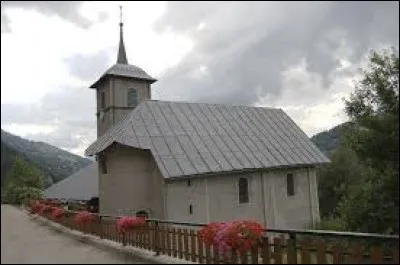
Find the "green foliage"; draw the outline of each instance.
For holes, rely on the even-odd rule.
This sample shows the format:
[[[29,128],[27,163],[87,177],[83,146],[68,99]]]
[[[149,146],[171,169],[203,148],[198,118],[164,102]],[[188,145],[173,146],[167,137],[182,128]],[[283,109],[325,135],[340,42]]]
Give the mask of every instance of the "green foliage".
[[[324,218],[316,225],[316,229],[319,230],[339,231],[345,231],[347,230],[345,222],[343,221],[339,218]]]
[[[19,204],[25,203],[29,200],[42,198],[43,181],[41,173],[34,165],[27,163],[21,158],[17,158],[14,163],[12,167],[11,171],[3,188],[2,189],[2,203]]]
[[[337,217],[336,207],[338,206],[339,202],[346,194],[350,185],[356,185],[359,181],[360,177],[365,169],[360,163],[354,151],[343,146],[330,156],[331,162],[323,167],[318,172],[318,191],[320,199],[320,213],[322,218],[326,218]]]
[[[382,233],[394,233],[398,234],[399,230],[399,96],[399,57],[396,49],[382,51],[383,53],[371,52],[369,67],[363,71],[363,78],[357,84],[354,92],[349,99],[345,101],[346,112],[354,125],[347,130],[342,140],[342,145],[331,157],[332,163],[322,168],[319,173],[320,210],[323,218],[324,226],[334,226],[338,220],[343,230]]]

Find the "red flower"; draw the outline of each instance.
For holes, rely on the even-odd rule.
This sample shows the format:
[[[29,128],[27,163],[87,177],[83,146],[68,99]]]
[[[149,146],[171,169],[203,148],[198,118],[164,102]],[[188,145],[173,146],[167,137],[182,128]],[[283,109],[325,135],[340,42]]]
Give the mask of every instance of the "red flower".
[[[66,213],[65,209],[56,207],[53,211],[52,215],[52,219],[56,221],[59,221],[64,218]]]
[[[214,245],[222,254],[226,254],[233,249],[237,250],[241,253],[246,252],[250,250],[256,246],[259,242],[263,234],[264,230],[262,225],[254,221],[235,221],[227,223],[212,223],[200,230],[200,235],[204,242],[208,245]]]
[[[80,211],[74,218],[74,222],[79,225],[84,225],[92,223],[96,220],[96,215],[87,211]]]
[[[43,207],[41,207],[41,211],[39,213],[42,215],[49,213],[49,214],[52,213],[53,209],[53,207],[49,205],[43,205]]]
[[[120,233],[124,233],[127,231],[133,230],[133,229],[138,227],[143,226],[146,224],[146,219],[142,217],[133,217],[125,216],[118,219],[116,226],[117,224],[117,231]]]

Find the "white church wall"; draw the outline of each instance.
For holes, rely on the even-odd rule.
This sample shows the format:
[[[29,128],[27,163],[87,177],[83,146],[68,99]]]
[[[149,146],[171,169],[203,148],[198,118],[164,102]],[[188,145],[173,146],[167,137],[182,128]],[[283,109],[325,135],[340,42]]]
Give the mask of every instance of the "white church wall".
[[[201,222],[224,221],[243,219],[251,219],[264,223],[267,227],[280,228],[309,228],[319,219],[318,198],[315,173],[315,169],[304,169],[278,170],[237,174],[228,174],[191,179],[191,186],[187,186],[187,180],[175,180],[166,184],[166,210],[168,219],[187,222]],[[249,181],[249,203],[240,205],[238,197],[238,181],[240,177],[246,177]],[[294,188],[295,192],[293,196],[287,196],[287,181],[286,176],[289,172],[294,174]],[[189,204],[193,204],[193,211],[190,215]]]

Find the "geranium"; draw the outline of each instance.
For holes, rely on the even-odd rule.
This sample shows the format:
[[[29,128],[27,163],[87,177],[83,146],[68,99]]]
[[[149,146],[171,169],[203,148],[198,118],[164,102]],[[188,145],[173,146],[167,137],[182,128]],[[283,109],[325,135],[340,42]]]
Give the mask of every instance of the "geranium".
[[[217,223],[212,223],[203,228],[200,232],[200,235],[204,242],[209,245],[214,245],[219,253],[226,255],[230,253],[232,249],[239,251],[241,253],[248,251],[253,248],[259,243],[261,238],[263,234],[264,229],[262,225],[254,221],[231,221],[233,222]]]
[[[146,224],[146,219],[142,217],[133,217],[125,216],[120,218],[119,218],[117,222],[117,231],[120,233],[124,233],[127,231],[133,230],[133,229],[138,227],[143,226]]]
[[[43,215],[47,214],[51,214],[53,210],[53,207],[49,205],[43,205],[41,208],[41,209],[39,213],[39,214]]]
[[[59,221],[64,218],[66,213],[65,209],[57,207],[53,210],[52,217],[52,219],[56,221]]]
[[[82,211],[78,213],[77,213],[74,218],[74,222],[78,225],[85,225],[93,223],[96,219],[96,215],[87,211]]]
[[[30,213],[35,214],[41,213],[42,209],[45,206],[38,201],[35,201],[34,203],[33,201],[30,207]]]
[[[211,245],[214,243],[214,239],[217,233],[221,228],[223,225],[223,223],[213,222],[202,228],[199,232],[200,237],[201,237],[207,246]]]

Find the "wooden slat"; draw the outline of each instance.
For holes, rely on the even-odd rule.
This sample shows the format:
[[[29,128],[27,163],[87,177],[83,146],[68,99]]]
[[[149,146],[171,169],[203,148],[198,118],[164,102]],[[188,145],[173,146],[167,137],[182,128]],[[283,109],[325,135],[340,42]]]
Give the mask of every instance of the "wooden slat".
[[[188,231],[187,229],[183,229],[183,233],[184,247],[184,254],[185,254],[184,256],[185,260],[190,260],[189,245]]]
[[[240,254],[240,264],[248,264],[248,258],[247,253],[248,255],[247,251]]]
[[[198,232],[196,235],[196,236],[198,248],[198,259],[200,264],[204,263],[204,244]]]
[[[392,246],[393,256],[393,262],[391,263],[395,264],[399,264],[399,246],[397,242],[397,246],[396,244],[393,248]]]
[[[301,260],[301,264],[310,264],[310,252],[309,250],[310,246],[310,242],[309,240],[305,240],[300,243],[300,250]]]
[[[173,257],[177,257],[178,253],[177,244],[177,232],[176,228],[172,228],[171,232],[172,238],[172,255]]]
[[[270,249],[269,241],[268,237],[267,237],[263,239],[262,244],[262,264],[270,264],[270,260],[271,256]]]
[[[287,263],[290,264],[297,264],[297,253],[295,244],[295,240],[293,239],[288,239],[287,242]]]
[[[165,244],[165,227],[164,225],[160,225],[159,230],[160,228],[160,249],[162,254],[165,254],[166,253]]]
[[[371,261],[375,264],[381,264],[383,256],[382,254],[382,250],[380,246],[372,246],[371,249]]]
[[[218,252],[218,251],[214,245],[212,248],[213,258],[213,262],[214,260],[213,264],[220,264],[220,256]]]
[[[149,248],[148,237],[148,230],[146,226],[143,226],[143,233],[144,249],[148,250],[147,249]]]
[[[282,264],[282,251],[281,242],[281,238],[277,237],[274,237],[273,241],[274,247],[273,257],[274,259],[274,264]]]
[[[258,258],[259,256],[259,247],[258,245],[254,247],[251,252],[251,263],[254,264],[258,264],[259,262]]]
[[[340,243],[336,243],[332,248],[333,255],[332,253],[333,259],[333,264],[343,264],[343,251],[342,247]]]
[[[178,230],[177,228],[177,233],[178,249],[178,258],[182,259],[183,257],[183,249],[182,234],[182,230],[180,227]]]
[[[324,241],[320,239],[316,241],[317,257],[317,263],[322,264],[326,264],[326,246]]]
[[[152,244],[152,228],[148,222],[146,225],[147,242],[147,249],[151,251],[153,249]]]
[[[166,227],[166,234],[165,238],[166,242],[167,255],[170,256],[172,256],[171,237],[171,232],[169,227]]]
[[[205,258],[206,264],[212,264],[211,251],[211,246],[205,245]]]
[[[239,264],[239,258],[238,253],[236,249],[232,249],[232,253],[231,264]]]
[[[140,243],[140,248],[144,249],[145,248],[144,235],[144,231],[143,227],[139,227]]]
[[[197,260],[196,255],[196,243],[195,232],[192,228],[189,233],[190,239],[189,243],[190,247],[189,250],[190,248],[191,257],[191,261],[194,262]]]
[[[361,245],[357,244],[353,244],[350,251],[350,262],[353,264],[359,264],[363,262],[363,247]]]

